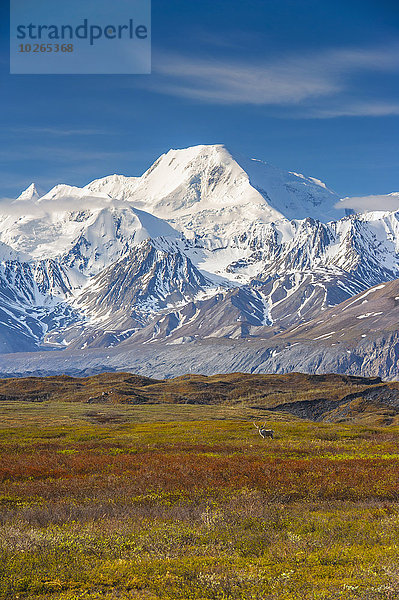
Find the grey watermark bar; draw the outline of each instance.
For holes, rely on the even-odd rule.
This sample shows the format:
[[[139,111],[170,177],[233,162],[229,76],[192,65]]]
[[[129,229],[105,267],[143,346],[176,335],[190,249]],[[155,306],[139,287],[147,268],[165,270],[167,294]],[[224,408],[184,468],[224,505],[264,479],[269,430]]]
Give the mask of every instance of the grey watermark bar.
[[[10,0],[10,74],[149,74],[151,70],[151,0],[84,0]]]

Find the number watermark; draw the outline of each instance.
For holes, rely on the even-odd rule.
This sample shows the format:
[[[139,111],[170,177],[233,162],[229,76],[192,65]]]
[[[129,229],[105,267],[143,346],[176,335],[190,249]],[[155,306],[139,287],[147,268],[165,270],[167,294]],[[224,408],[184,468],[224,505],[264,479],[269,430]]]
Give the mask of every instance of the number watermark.
[[[18,52],[60,52],[58,51],[65,52],[73,52],[74,49],[73,44],[34,44],[33,46],[30,44],[20,44],[18,47]]]

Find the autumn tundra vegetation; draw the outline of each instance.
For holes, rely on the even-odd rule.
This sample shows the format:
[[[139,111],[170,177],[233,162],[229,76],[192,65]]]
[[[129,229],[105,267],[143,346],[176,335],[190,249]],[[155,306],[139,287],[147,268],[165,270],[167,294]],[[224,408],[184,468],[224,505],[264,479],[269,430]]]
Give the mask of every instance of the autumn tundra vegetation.
[[[0,598],[9,600],[117,600],[121,599],[172,600],[328,600],[391,600],[399,598],[399,434],[394,397],[397,384],[342,376],[252,376],[236,374],[214,377],[189,376],[163,382],[126,374],[108,374],[80,380],[71,378],[32,378],[0,381],[0,552]],[[274,437],[260,437],[254,422],[274,431]]]

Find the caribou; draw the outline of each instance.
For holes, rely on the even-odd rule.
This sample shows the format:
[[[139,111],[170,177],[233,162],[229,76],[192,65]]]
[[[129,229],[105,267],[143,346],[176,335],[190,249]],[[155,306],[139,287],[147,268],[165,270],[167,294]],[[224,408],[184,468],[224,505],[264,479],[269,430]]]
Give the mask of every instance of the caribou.
[[[274,438],[274,431],[270,429],[265,429],[266,423],[263,424],[263,426],[260,426],[255,423],[253,423],[256,428],[257,428],[260,435],[263,439],[268,438]]]

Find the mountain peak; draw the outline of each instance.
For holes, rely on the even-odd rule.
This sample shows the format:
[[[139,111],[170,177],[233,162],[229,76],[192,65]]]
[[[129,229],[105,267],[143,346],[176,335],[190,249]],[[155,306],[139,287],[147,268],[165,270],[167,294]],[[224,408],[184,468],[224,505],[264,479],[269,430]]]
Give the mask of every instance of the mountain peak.
[[[339,197],[319,180],[291,171],[285,171],[259,159],[248,159],[230,150],[222,144],[192,146],[184,149],[173,149],[162,155],[135,183],[131,201],[142,203],[142,208],[163,218],[172,219],[186,230],[191,222],[190,228],[202,226],[225,230],[228,222],[237,228],[237,224],[251,220],[265,223],[284,219],[302,219],[309,216],[324,222],[339,219],[345,211],[334,209]],[[199,214],[204,215],[204,223],[199,223]]]
[[[39,199],[40,195],[35,183],[31,183],[20,195],[16,200],[19,201],[34,201],[38,199]]]
[[[203,144],[180,149],[172,149],[161,155],[141,177],[130,177],[115,174],[93,181],[82,188],[66,186],[56,186],[40,200],[57,200],[74,197],[81,202],[100,196],[106,199],[126,202],[139,209],[165,220],[189,237],[196,235],[210,235],[225,240],[243,233],[256,223],[269,223],[284,220],[302,219],[309,216],[324,222],[336,220],[345,215],[343,210],[334,209],[339,197],[318,180],[292,171],[285,171],[259,159],[249,159],[232,152],[223,144]]]

